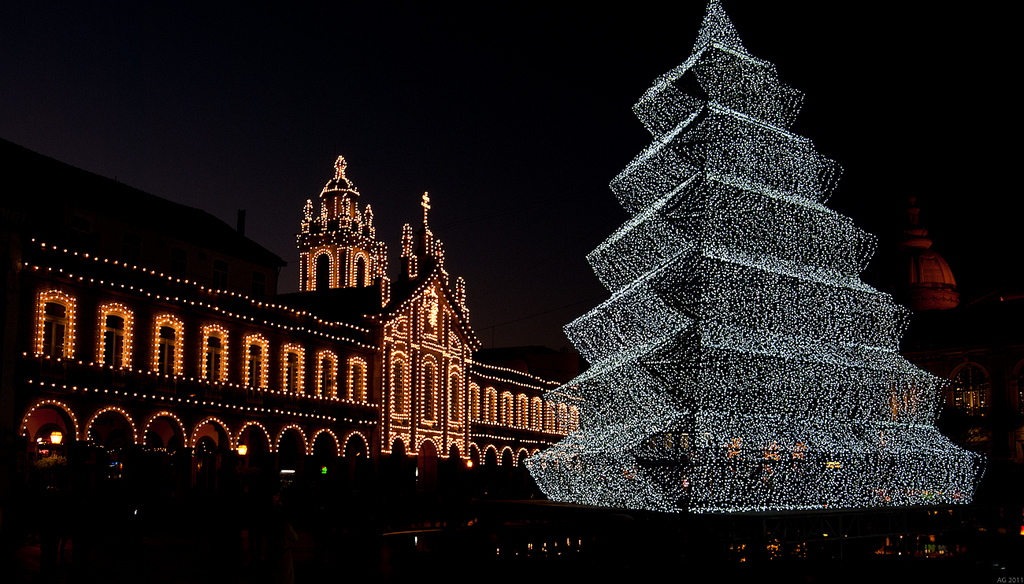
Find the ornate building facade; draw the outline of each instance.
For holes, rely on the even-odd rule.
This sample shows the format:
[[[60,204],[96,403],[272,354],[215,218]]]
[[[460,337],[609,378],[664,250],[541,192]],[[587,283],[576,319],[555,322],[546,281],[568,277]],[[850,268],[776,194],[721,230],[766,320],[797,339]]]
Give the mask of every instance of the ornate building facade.
[[[473,360],[480,343],[470,325],[463,280],[452,281],[445,269],[443,247],[429,230],[429,198],[423,195],[423,222],[416,233],[406,224],[401,241],[401,270],[394,282],[387,276],[386,245],[377,239],[369,206],[362,207],[342,158],[318,199],[319,216],[307,201],[298,237],[301,276],[299,293],[276,295],[277,271],[285,262],[227,225],[198,210],[184,207],[4,143],[5,161],[12,169],[56,178],[55,186],[3,211],[8,306],[4,316],[3,422],[7,437],[3,459],[10,477],[48,454],[66,454],[69,466],[89,459],[103,479],[180,492],[217,491],[241,468],[271,469],[292,476],[335,474],[347,481],[397,481],[382,468],[412,469],[421,488],[436,488],[439,466],[461,474],[513,468],[529,455],[568,434],[579,419],[575,408],[546,401],[542,395],[558,385],[530,374]]]

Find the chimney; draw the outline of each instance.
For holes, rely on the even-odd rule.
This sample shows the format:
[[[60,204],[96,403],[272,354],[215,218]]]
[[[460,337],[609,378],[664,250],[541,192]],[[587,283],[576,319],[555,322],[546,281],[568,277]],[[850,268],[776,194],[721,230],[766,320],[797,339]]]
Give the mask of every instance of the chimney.
[[[240,235],[245,236],[245,225],[246,211],[243,209],[238,209],[237,214],[236,230]]]

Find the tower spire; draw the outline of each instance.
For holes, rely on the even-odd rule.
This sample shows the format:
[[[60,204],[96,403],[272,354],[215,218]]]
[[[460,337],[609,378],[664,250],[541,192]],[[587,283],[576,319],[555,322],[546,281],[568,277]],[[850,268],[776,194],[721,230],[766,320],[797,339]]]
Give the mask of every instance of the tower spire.
[[[425,228],[428,226],[428,212],[431,208],[429,194],[425,191],[422,196],[421,201],[421,205],[423,208],[423,224]]]
[[[386,246],[375,238],[372,210],[367,206],[364,213],[359,207],[359,192],[346,175],[347,163],[343,156],[338,156],[334,164],[334,176],[325,185],[319,197],[320,217],[314,217],[313,201],[307,200],[304,210],[298,242],[300,253],[300,291],[321,291],[333,288],[360,287],[371,286],[379,277],[386,281]]]

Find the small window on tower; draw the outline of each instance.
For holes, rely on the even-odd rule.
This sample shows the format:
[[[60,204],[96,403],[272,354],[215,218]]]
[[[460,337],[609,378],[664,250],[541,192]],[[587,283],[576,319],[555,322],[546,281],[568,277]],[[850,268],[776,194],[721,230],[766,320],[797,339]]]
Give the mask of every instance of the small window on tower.
[[[331,268],[330,263],[330,257],[325,253],[320,254],[322,255],[317,256],[315,264],[315,290],[320,291],[330,289],[330,272]]]
[[[361,287],[367,285],[366,281],[367,273],[365,258],[361,256],[357,258],[356,267],[356,278],[355,287]]]

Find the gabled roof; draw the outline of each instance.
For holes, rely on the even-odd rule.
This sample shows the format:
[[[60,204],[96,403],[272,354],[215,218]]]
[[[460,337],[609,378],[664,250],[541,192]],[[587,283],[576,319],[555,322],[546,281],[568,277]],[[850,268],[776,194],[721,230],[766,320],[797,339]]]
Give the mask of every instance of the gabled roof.
[[[470,350],[477,350],[482,344],[471,327],[468,318],[450,285],[448,275],[439,262],[435,261],[430,261],[425,257],[421,257],[420,276],[412,280],[406,280],[402,278],[392,282],[390,302],[379,311],[379,317],[383,320],[387,320],[401,312],[412,302],[422,297],[426,289],[437,282],[447,302],[454,312],[465,337],[469,340]]]

